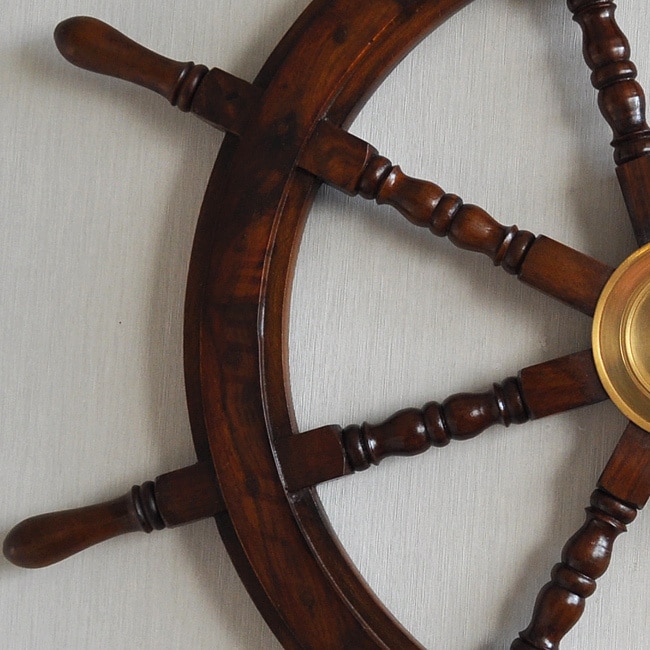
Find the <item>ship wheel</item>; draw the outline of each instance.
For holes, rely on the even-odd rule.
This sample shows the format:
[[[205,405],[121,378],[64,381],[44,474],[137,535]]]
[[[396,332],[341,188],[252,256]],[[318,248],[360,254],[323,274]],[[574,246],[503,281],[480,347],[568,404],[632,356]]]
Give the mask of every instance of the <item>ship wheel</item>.
[[[630,421],[597,483],[584,525],[569,541],[535,605],[531,623],[512,644],[513,649],[553,650],[579,617],[600,576],[607,570],[614,540],[636,516],[650,494],[650,352],[644,333],[650,314],[650,216],[646,190],[650,183],[650,131],[644,117],[644,99],[625,37],[614,20],[614,4],[608,0],[568,0],[568,6],[583,31],[585,57],[604,117],[612,128],[617,173],[639,248],[616,269],[549,238],[501,225],[482,210],[428,182],[413,179],[346,128],[371,92],[411,48],[469,0],[375,0],[372,4],[345,0],[314,0],[288,32],[251,85],[219,69],[171,61],[142,48],[103,23],[89,18],[71,18],[58,26],[54,36],[63,55],[76,65],[136,82],[165,96],[171,103],[228,132],[214,166],[200,214],[189,271],[185,316],[185,363],[188,404],[198,463],[133,488],[125,497],[95,506],[31,518],[15,527],[4,541],[5,556],[20,566],[41,567],[122,532],[159,529],[212,515],[244,584],[273,632],[286,648],[421,648],[375,597],[342,550],[324,515],[314,485],[370,468],[388,455],[412,455],[457,439],[469,439],[493,424],[521,423],[610,398]],[[484,254],[519,280],[593,317],[593,348],[529,367],[480,394],[465,393],[399,412],[379,425],[326,426],[297,433],[288,392],[287,327],[291,278],[303,224],[319,185],[324,182],[348,194],[391,205],[409,221],[451,241],[455,246]]]

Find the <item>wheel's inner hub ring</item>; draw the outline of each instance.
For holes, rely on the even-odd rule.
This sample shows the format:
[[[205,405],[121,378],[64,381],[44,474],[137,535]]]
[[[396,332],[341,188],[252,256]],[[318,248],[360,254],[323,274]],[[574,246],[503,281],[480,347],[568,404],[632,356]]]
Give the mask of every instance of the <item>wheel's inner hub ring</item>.
[[[628,418],[644,429],[650,429],[650,340],[647,335],[650,322],[650,244],[635,252],[622,263],[613,274],[602,292],[595,312],[592,336],[594,358],[601,381],[611,399]]]

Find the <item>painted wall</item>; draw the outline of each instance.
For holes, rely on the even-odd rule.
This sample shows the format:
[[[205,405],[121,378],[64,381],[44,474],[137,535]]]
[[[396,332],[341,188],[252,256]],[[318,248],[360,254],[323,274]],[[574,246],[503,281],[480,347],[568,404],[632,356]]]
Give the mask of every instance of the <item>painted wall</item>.
[[[4,3],[0,28],[0,305],[0,534],[28,515],[99,501],[125,492],[132,485],[193,462],[182,380],[181,335],[185,275],[196,216],[221,135],[144,90],[74,69],[57,55],[50,35],[56,23],[73,14],[93,15],[113,24],[140,42],[171,57],[216,65],[251,80],[272,48],[306,4],[305,0],[158,0],[57,0],[46,3]],[[490,211],[499,221],[549,235],[615,266],[634,248],[613,171],[608,129],[598,112],[581,55],[579,34],[562,0],[477,0],[421,45],[374,96],[351,130],[367,139],[410,174],[429,179]],[[531,364],[589,347],[590,320],[518,283],[488,262],[412,227],[387,210],[323,190],[307,226],[296,275],[291,326],[292,388],[300,427],[381,420],[398,408],[420,405],[461,390],[481,390]],[[507,430],[498,427],[476,439],[414,458],[389,460],[376,469],[319,488],[329,515],[348,551],[377,593],[427,647],[451,650],[502,650],[528,621],[532,603],[566,540],[581,524],[592,488],[625,423],[610,403]],[[27,572],[0,561],[0,646],[14,650],[194,648],[267,649],[279,647],[238,582],[211,520],[168,532],[116,539],[47,570]],[[643,513],[617,545],[614,559],[582,621],[562,645],[566,649],[647,648],[650,520]],[[642,85],[650,87],[650,6],[621,2],[619,22],[630,38]]]

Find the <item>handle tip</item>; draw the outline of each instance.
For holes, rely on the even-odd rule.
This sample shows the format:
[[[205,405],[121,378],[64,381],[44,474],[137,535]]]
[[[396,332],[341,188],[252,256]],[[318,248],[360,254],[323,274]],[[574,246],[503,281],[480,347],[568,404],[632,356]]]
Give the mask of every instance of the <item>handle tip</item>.
[[[35,555],[33,545],[29,540],[34,538],[31,535],[32,523],[31,519],[27,519],[14,527],[7,535],[3,544],[3,555],[13,565],[24,568],[39,568],[51,564],[48,562],[42,563],[42,558],[37,552]]]
[[[146,533],[212,516],[225,509],[212,468],[208,463],[198,463],[192,466],[161,475],[154,481],[148,481],[140,486],[134,486],[121,497],[94,505],[35,516],[18,523],[7,535],[3,544],[3,553],[6,559],[13,564],[24,568],[38,568],[45,567],[65,559],[94,545],[122,534],[141,531]]]
[[[54,31],[54,41],[57,48],[64,58],[73,63],[76,61],[76,55],[80,46],[88,36],[89,27],[96,26],[103,26],[102,22],[90,17],[76,16],[64,20],[57,25]]]
[[[140,531],[150,532],[154,526],[147,518],[147,504],[141,501],[141,489],[136,486],[123,497],[91,506],[38,515],[24,520],[16,525],[5,538],[3,545],[3,553],[7,560],[17,566],[25,568],[40,568],[54,564],[96,544],[125,533]],[[156,520],[155,523],[158,528],[165,527]]]

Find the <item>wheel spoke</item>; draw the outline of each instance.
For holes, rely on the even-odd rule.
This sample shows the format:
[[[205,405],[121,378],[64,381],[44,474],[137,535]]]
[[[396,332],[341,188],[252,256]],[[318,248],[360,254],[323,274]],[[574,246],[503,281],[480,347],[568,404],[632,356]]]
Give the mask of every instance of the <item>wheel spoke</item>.
[[[510,377],[483,393],[461,393],[453,395],[442,402],[430,402],[421,409],[413,408],[401,410],[380,424],[351,425],[344,429],[337,425],[327,426],[284,438],[275,443],[288,488],[293,491],[365,469],[392,455],[410,456],[421,453],[433,446],[444,446],[453,439],[464,440],[474,437],[493,425],[519,423],[606,400],[607,396],[599,381],[590,350],[577,353],[525,368],[515,377]]]
[[[648,188],[650,188],[650,156],[646,155],[621,165],[617,169],[617,175],[638,246],[642,246],[650,242],[650,201],[648,195]]]
[[[598,91],[598,102],[601,112],[613,131],[614,158],[618,166],[617,173],[637,242],[641,245],[650,242],[650,205],[645,195],[650,183],[650,132],[645,115],[645,96],[642,88],[636,80],[637,72],[635,65],[630,61],[630,48],[628,40],[616,22],[614,2],[599,0],[568,0],[567,4],[583,32],[583,52],[586,63],[592,71],[591,82]]]
[[[465,204],[457,195],[447,194],[434,183],[415,179],[406,175],[386,158],[379,156],[371,145],[324,120],[317,129],[300,161],[301,167],[333,186],[351,195],[359,195],[394,207],[414,225],[429,228],[436,236],[446,236],[457,247],[485,254],[497,265],[529,285],[589,315],[593,315],[598,298],[613,269],[586,255],[544,236],[536,237],[528,231],[521,231],[515,226],[506,227],[500,224],[478,206]]]
[[[520,266],[518,277],[521,281],[592,317],[603,289],[614,269],[568,246],[544,236],[537,236]]]
[[[525,368],[519,373],[519,380],[527,409],[532,419],[538,419],[584,406],[598,403],[609,399],[600,381],[593,359],[593,352],[589,349]]]
[[[249,83],[217,68],[208,71],[207,66],[172,60],[148,50],[105,23],[91,17],[74,17],[61,22],[55,30],[55,41],[62,55],[74,65],[100,74],[104,74],[129,81],[160,94],[174,106],[185,112],[191,111],[217,128],[240,135],[250,114],[259,109],[261,90]]]
[[[637,511],[645,505],[650,495],[650,434],[630,422],[624,432],[605,469],[598,482],[598,486],[591,496],[591,507],[587,509],[587,520],[580,530],[568,541],[562,552],[562,561],[553,568],[551,581],[543,587],[537,599],[531,623],[512,644],[511,650],[524,650],[537,649],[554,650],[559,647],[559,642],[580,618],[585,606],[585,599],[596,590],[596,580],[601,577],[608,568],[614,541],[636,517]]]

